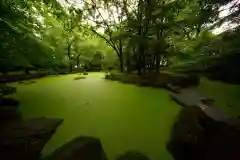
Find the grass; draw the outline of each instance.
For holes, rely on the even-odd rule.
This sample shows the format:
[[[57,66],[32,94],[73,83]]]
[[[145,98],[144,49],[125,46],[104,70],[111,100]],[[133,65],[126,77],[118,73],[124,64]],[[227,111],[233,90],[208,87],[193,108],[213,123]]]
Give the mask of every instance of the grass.
[[[20,101],[20,107],[24,118],[28,118],[42,116],[62,118],[65,120],[57,131],[43,149],[42,153],[46,156],[65,143],[70,140],[81,135],[99,137],[102,143],[109,160],[115,159],[118,155],[123,154],[127,151],[134,150],[141,152],[147,156],[152,160],[162,159],[166,160],[173,159],[166,149],[166,143],[169,139],[172,126],[181,107],[171,100],[167,91],[162,89],[147,88],[143,88],[133,85],[124,84],[103,79],[104,75],[101,73],[92,73],[85,78],[78,81],[74,80],[78,75],[74,74],[61,76],[53,76],[39,79],[36,83],[28,85],[13,83],[11,84],[17,87],[17,93],[13,96]]]
[[[240,116],[240,85],[233,85],[221,82],[215,81],[211,81],[205,78],[202,78],[201,81],[200,85],[196,88],[194,89],[201,93],[215,100],[215,107],[219,108],[219,109],[224,111],[234,116]]]

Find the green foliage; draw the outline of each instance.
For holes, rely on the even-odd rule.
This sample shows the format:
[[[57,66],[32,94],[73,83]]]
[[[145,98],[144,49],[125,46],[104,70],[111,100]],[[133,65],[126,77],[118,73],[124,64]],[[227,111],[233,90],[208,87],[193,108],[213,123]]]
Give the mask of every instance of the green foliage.
[[[77,3],[69,1],[63,1],[59,2],[54,0],[49,1],[9,0],[3,0],[0,4],[1,10],[0,27],[1,31],[0,39],[2,42],[0,46],[1,53],[0,58],[2,72],[25,68],[69,68],[71,72],[74,67],[80,68],[83,66],[89,66],[95,63],[100,65],[117,67],[124,71],[125,67],[129,72],[137,69],[139,73],[147,71],[158,70],[173,64],[175,65],[181,62],[198,61],[205,66],[205,62],[201,59],[212,59],[210,58],[224,53],[237,53],[239,39],[230,37],[235,35],[230,34],[227,36],[215,36],[209,31],[215,26],[219,25],[228,20],[234,23],[239,12],[236,8],[238,4],[231,6],[234,10],[230,15],[224,18],[218,19],[219,8],[225,3],[223,1],[209,0],[200,1],[198,0],[177,0],[173,1],[169,0],[162,1],[152,0],[139,0],[135,1],[129,0],[108,0],[102,1],[98,0],[84,1]],[[96,62],[96,55],[102,55],[98,62]],[[224,43],[227,37],[228,42]]]
[[[112,54],[112,50],[100,39],[92,34],[90,27],[82,24],[82,11],[71,6],[66,8],[57,2],[51,1],[51,3],[47,3],[44,1],[19,1],[5,0],[1,2],[0,37],[1,43],[0,48],[1,52],[0,56],[1,68],[2,73],[11,70],[20,70],[26,68],[53,68],[55,69],[70,66],[68,65],[75,66],[77,61],[83,65],[88,63],[93,60],[95,54],[100,52],[103,56],[107,53]]]

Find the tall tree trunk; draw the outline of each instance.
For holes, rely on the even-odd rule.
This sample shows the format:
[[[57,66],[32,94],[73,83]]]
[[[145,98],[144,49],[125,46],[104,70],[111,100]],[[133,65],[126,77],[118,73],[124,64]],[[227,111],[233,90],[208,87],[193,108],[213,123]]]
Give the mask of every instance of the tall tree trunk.
[[[25,74],[29,75],[30,74],[29,69],[30,68],[25,68]]]
[[[69,67],[69,72],[73,72],[72,71],[73,66],[71,61],[72,60],[71,55],[71,43],[69,43],[68,46],[68,56],[70,64]]]
[[[158,74],[159,72],[160,62],[160,58],[159,53],[157,50],[156,57],[156,68]]]
[[[124,66],[123,62],[124,64],[123,59],[122,46],[122,42],[120,39],[119,46],[119,53],[120,67],[120,71],[123,72],[124,72]]]
[[[127,73],[130,73],[131,71],[131,58],[130,60],[131,56],[130,58],[130,53],[129,49],[127,49],[126,56],[126,63],[127,69]]]
[[[76,63],[79,68],[80,62],[80,54],[78,54],[76,58]]]
[[[139,0],[138,5],[138,21],[139,25],[138,30],[138,34],[141,38],[142,36],[142,31],[143,25],[142,27],[143,12],[143,8],[142,6],[143,0]],[[137,66],[138,71],[138,75],[141,75],[142,67],[142,51],[143,53],[141,43],[139,43],[138,46],[138,52],[137,50],[138,57],[137,55],[138,59]]]

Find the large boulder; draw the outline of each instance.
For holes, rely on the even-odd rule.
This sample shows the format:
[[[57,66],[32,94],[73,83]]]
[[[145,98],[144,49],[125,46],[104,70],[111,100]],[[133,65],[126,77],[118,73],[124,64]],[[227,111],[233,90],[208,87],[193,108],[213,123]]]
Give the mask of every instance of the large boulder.
[[[51,137],[56,130],[58,126],[62,123],[62,119],[57,119],[47,118],[41,117],[43,118],[37,118],[20,121],[12,123],[5,127],[1,128],[0,135],[0,159],[8,160],[9,159],[21,159],[32,160],[39,159],[41,155],[40,154],[42,149],[45,144]]]
[[[176,122],[174,125],[169,143],[167,143],[167,148],[173,155],[174,159],[179,160],[203,160],[201,159],[210,160],[214,159],[223,160],[227,160],[225,159],[234,160],[240,158],[240,146],[239,148],[240,139],[239,135],[240,135],[239,128],[240,124],[238,119],[234,119],[212,107],[209,107],[201,103],[200,106],[183,108],[180,112]]]
[[[169,152],[171,153],[175,160],[194,160],[198,157],[198,153],[194,151],[197,150],[198,146],[198,142],[201,141],[204,133],[204,129],[198,124],[198,113],[200,109],[198,108],[190,107],[187,108],[182,108],[179,113],[175,122],[172,128],[172,131],[170,136],[170,140],[166,145],[168,146],[166,146]]]
[[[119,156],[116,160],[150,160],[148,157],[143,154],[136,151],[128,151],[128,152],[124,154]]]
[[[15,100],[11,98],[0,98],[0,107],[5,106],[19,106],[19,101]]]
[[[18,101],[11,98],[1,98],[0,96],[0,126],[4,126],[9,124],[7,123],[13,122],[11,121],[21,120],[21,115],[18,105],[19,107],[19,103]]]
[[[8,123],[13,122],[11,121],[21,120],[21,114],[18,107],[12,106],[0,106],[0,124],[1,126],[8,125]]]
[[[53,152],[50,156],[45,159],[54,160],[107,160],[107,158],[102,147],[100,140],[96,138],[90,137],[78,137],[69,142]]]

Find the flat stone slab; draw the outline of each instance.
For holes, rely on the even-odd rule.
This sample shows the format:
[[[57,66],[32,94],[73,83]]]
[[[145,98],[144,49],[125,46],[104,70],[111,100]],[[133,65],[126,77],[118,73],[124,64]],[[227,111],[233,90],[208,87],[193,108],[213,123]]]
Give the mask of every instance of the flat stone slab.
[[[6,126],[0,130],[0,159],[32,159],[39,159],[41,151],[46,142],[49,140],[56,130],[58,126],[62,123],[61,119],[48,118],[40,117],[42,118],[27,119],[29,120],[20,121],[9,124],[11,125]]]
[[[207,116],[212,118],[213,120],[218,121],[222,121],[227,120],[232,118],[232,117],[220,111],[215,109],[216,108],[208,107],[208,106],[203,104],[199,104],[199,106],[201,109]]]
[[[171,98],[178,103],[183,106],[188,107],[197,107],[199,103],[200,105],[202,102],[203,97],[199,96],[197,93],[190,91],[186,90],[182,90],[180,93],[176,94],[175,93],[171,94]]]
[[[223,122],[228,125],[233,127],[239,131],[240,131],[240,120],[229,115],[221,111],[203,104],[199,104],[198,108],[199,107],[200,107],[202,111],[206,114],[206,116],[210,118],[214,121],[217,122]]]
[[[181,88],[177,86],[171,85],[173,84],[167,83],[169,84],[165,85],[165,89],[166,89],[174,93],[180,93],[181,92]]]
[[[107,158],[101,144],[100,140],[96,138],[90,137],[79,137],[72,140],[56,150],[48,157],[45,159],[54,160],[107,160]]]
[[[177,93],[173,93],[170,95],[172,99],[181,105],[187,107],[196,107],[200,104],[206,104],[210,106],[212,106],[214,104],[214,100],[201,95],[195,92],[190,90],[182,89],[183,90],[178,90],[174,91]]]

